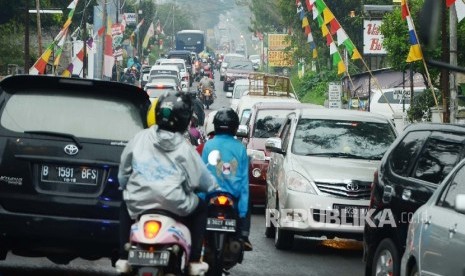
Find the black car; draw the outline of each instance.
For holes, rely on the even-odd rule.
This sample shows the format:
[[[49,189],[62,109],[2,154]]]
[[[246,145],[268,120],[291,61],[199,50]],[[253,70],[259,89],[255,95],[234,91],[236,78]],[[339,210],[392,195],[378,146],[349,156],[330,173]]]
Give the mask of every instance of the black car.
[[[117,258],[119,218],[119,208],[122,198],[117,176],[120,157],[126,143],[138,132],[146,127],[146,113],[150,102],[146,93],[138,87],[115,82],[47,76],[17,75],[3,79],[0,83],[0,167],[0,260],[4,260],[9,250],[14,254],[25,256],[44,256],[56,263],[65,264],[77,257],[92,260],[104,257],[111,258],[113,265]]]
[[[464,156],[465,152],[465,126],[458,125],[425,123],[409,125],[395,141],[385,154],[378,170],[375,174],[371,193],[370,206],[364,228],[364,260],[366,264],[365,275],[399,275],[401,259],[405,249],[408,226],[413,213],[428,200],[440,183]]]

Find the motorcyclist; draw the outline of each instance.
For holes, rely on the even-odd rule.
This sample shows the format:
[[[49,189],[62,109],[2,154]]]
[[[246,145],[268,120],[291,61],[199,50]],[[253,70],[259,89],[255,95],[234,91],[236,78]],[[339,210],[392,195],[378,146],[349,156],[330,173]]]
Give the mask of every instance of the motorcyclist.
[[[192,115],[192,101],[188,94],[176,93],[166,93],[158,98],[155,108],[156,124],[136,134],[134,138],[129,141],[122,153],[118,177],[124,200],[121,206],[120,221],[120,259],[116,263],[116,270],[120,273],[127,273],[130,268],[127,261],[127,253],[124,249],[124,244],[128,243],[131,223],[141,214],[145,211],[153,209],[163,209],[184,218],[187,226],[191,232],[192,240],[190,260],[187,271],[191,275],[198,275],[208,270],[208,264],[201,261],[201,250],[205,232],[207,215],[206,203],[197,196],[196,191],[209,192],[217,188],[216,180],[210,173],[194,148],[185,141],[183,134],[186,131]]]
[[[237,114],[230,108],[223,108],[218,110],[214,117],[213,121],[215,136],[210,140],[205,143],[202,153],[202,158],[210,172],[215,176],[218,183],[222,190],[229,192],[238,199],[238,205],[240,237],[244,242],[244,247],[246,251],[252,250],[252,245],[248,238],[250,230],[249,195],[249,178],[248,174],[249,166],[249,159],[244,145],[234,137],[239,125],[239,119]]]
[[[206,76],[203,76],[199,83],[199,88],[200,86],[201,90],[203,89],[212,89],[210,90],[214,91],[214,80]]]

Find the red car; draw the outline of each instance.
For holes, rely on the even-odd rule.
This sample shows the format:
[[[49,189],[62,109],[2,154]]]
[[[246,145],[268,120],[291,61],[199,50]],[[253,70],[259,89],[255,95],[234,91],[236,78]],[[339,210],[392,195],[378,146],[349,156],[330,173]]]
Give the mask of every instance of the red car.
[[[298,107],[307,106],[311,106],[317,108],[323,108],[323,106],[309,104],[282,102],[258,102],[252,107],[249,118],[246,125],[241,125],[237,134],[238,137],[242,137],[242,141],[246,147],[248,155],[250,159],[249,165],[250,197],[253,206],[265,206],[266,176],[268,168],[270,152],[265,151],[265,143],[266,139],[277,135],[288,114]]]

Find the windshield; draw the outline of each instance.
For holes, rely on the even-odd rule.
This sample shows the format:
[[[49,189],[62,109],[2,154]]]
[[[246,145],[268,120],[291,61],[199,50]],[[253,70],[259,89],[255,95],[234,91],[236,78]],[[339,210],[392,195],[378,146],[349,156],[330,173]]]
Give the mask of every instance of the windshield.
[[[181,72],[184,72],[185,70],[184,64],[182,63],[170,63],[164,62],[160,64],[163,65],[174,65],[178,67]]]
[[[231,69],[249,70],[253,70],[253,66],[251,62],[241,62],[231,61],[233,62],[229,63],[228,68]]]
[[[149,89],[148,87],[146,91],[150,98],[157,98],[164,94],[166,92],[171,92],[175,91],[174,89],[170,88],[162,88],[150,87]]]
[[[87,138],[106,139],[126,141],[130,139],[139,131],[143,129],[143,123],[140,117],[138,108],[128,101],[120,98],[110,98],[102,96],[95,96],[91,97],[88,93],[82,93],[70,91],[53,92],[53,93],[39,91],[37,92],[20,93],[13,94],[6,104],[0,122],[3,127],[12,131],[21,132],[38,130],[71,134],[77,137]]]
[[[283,110],[274,109],[270,110],[260,110],[257,114],[255,123],[254,127],[253,138],[266,138],[275,137],[290,111],[291,110]]]
[[[353,121],[330,120],[316,119],[301,119],[298,124],[295,131],[292,148],[292,152],[298,155],[312,155],[317,156],[340,157],[380,160],[388,148],[396,137],[395,133],[391,126],[387,123],[380,123]]]
[[[151,76],[148,81],[149,83],[158,82],[166,83],[166,82],[170,83],[174,83],[172,84],[177,85],[177,78],[169,78],[165,76]]]
[[[240,99],[245,91],[249,90],[249,86],[248,84],[246,85],[235,85],[234,88],[233,95],[233,99]]]

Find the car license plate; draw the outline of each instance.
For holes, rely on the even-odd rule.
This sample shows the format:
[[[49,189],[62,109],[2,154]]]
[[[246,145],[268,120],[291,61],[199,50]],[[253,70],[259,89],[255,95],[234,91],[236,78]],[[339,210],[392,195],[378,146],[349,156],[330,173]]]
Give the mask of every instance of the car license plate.
[[[357,218],[361,217],[361,214],[365,215],[368,211],[368,207],[366,206],[346,205],[333,204],[333,208],[334,210],[338,210],[340,216],[344,216],[344,214],[346,218],[350,218],[357,217]]]
[[[167,266],[169,262],[169,260],[170,252],[168,251],[150,252],[145,250],[129,250],[128,261],[128,263],[132,265],[143,266],[149,265],[154,266]]]
[[[224,219],[212,218],[208,218],[207,221],[207,230],[220,231],[231,232],[235,232],[236,228],[236,220],[234,219]]]
[[[99,174],[99,170],[95,168],[80,166],[67,166],[47,164],[43,164],[41,167],[40,176],[41,182],[66,183],[72,184],[89,185],[97,185],[98,178]]]

